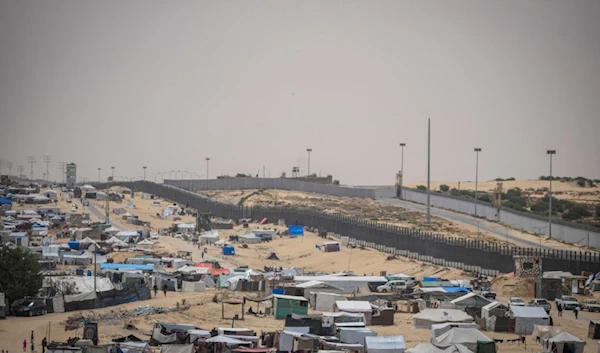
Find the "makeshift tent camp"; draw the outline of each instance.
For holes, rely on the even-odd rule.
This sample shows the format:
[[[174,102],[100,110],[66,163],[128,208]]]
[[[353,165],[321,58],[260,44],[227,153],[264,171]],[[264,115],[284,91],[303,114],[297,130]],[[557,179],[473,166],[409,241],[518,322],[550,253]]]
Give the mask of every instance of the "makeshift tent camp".
[[[477,329],[479,328],[477,324],[473,323],[444,323],[442,324],[435,324],[431,326],[431,337],[432,339],[436,337],[438,337],[454,328],[458,327],[461,328],[472,328]]]
[[[405,351],[407,353],[473,353],[465,346],[461,344],[455,344],[451,346],[443,348],[434,345],[430,343],[423,343],[416,346]]]
[[[515,333],[519,334],[530,335],[533,331],[534,325],[549,325],[549,319],[548,315],[545,310],[541,307],[527,307],[511,306],[510,311],[511,317],[515,319]]]
[[[406,345],[403,336],[390,336],[384,337],[370,336],[366,336],[365,339],[365,350],[370,353],[403,353],[406,349]]]
[[[439,347],[448,347],[457,344],[463,344],[470,350],[473,352],[484,353],[495,353],[496,349],[494,341],[476,329],[462,328],[454,328],[431,340],[433,344]]]
[[[473,318],[464,312],[459,310],[451,309],[426,309],[413,316],[414,326],[416,328],[431,328],[432,324],[437,324],[450,322],[455,323],[468,323],[473,322]]]
[[[549,339],[546,343],[546,347],[547,349],[557,353],[583,353],[586,343],[586,342],[571,334],[567,332],[562,332]]]

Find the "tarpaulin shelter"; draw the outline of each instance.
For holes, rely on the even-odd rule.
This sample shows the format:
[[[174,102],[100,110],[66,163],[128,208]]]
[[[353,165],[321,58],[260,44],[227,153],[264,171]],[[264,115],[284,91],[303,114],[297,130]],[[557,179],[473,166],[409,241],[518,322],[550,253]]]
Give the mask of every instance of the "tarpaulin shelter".
[[[292,225],[294,226],[289,226],[288,229],[289,235],[293,237],[298,236],[303,236],[304,234],[304,229],[302,225]]]
[[[533,331],[535,325],[549,325],[549,317],[544,308],[540,307],[529,307],[511,306],[510,309],[511,317],[515,318],[515,333],[519,334],[530,335]]]
[[[364,315],[365,319],[365,323],[367,326],[371,325],[372,319],[372,308],[371,304],[367,301],[336,301],[334,307],[334,311],[339,312],[356,313],[360,313]]]
[[[388,336],[384,337],[372,336],[366,336],[365,339],[365,350],[370,353],[403,353],[406,349],[406,344],[403,336]]]
[[[541,341],[546,340],[555,336],[562,332],[563,332],[563,328],[559,326],[539,325],[534,325],[533,331],[532,334],[533,338]]]
[[[431,328],[432,324],[437,324],[451,322],[459,322],[468,323],[473,322],[473,318],[464,312],[460,310],[450,309],[426,309],[413,316],[414,328]]]
[[[233,246],[227,245],[222,248],[222,254],[225,255],[235,255],[235,248]]]
[[[553,352],[560,353],[583,353],[585,348],[586,342],[571,334],[567,332],[562,332],[547,340],[546,344],[546,348]]]
[[[406,350],[405,353],[474,353],[465,346],[461,344],[456,344],[446,347],[438,347],[430,343],[422,343],[414,347]]]
[[[193,353],[194,351],[194,345],[192,344],[169,344],[167,345],[161,345],[161,353]]]
[[[457,344],[461,344],[465,346],[473,352],[484,353],[496,353],[496,347],[494,341],[476,329],[468,328],[454,328],[437,337],[432,339],[433,344],[439,347],[448,347]]]
[[[276,319],[283,319],[289,314],[293,314],[306,315],[308,312],[308,301],[306,298],[297,296],[292,296],[273,294],[273,301],[274,315]]]
[[[444,323],[442,324],[437,324],[431,325],[431,338],[439,337],[440,336],[444,333],[449,331],[452,329],[457,327],[462,328],[469,328],[478,329],[478,325],[474,323]]]
[[[342,343],[353,344],[360,344],[364,346],[365,338],[369,336],[377,336],[377,333],[367,328],[340,327],[338,328],[340,340]]]

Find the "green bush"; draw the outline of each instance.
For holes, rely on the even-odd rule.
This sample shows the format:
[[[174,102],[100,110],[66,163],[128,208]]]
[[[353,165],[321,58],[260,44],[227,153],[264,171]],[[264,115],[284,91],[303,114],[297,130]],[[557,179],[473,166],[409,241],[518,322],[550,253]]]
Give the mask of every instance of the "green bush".
[[[589,217],[591,216],[591,212],[589,212],[588,207],[585,205],[581,204],[577,204],[571,208],[565,213],[563,213],[562,218],[570,221],[579,219],[585,217]]]
[[[478,199],[481,201],[486,202],[490,202],[491,204],[492,200],[491,198],[488,194],[485,194],[478,196]]]
[[[447,185],[443,184],[439,186],[440,191],[444,192],[448,192],[450,189],[451,188]]]
[[[454,188],[453,187],[450,191],[450,194],[454,196],[460,196],[460,193],[458,189]]]
[[[545,201],[541,200],[543,201],[538,201],[538,202],[531,206],[531,211],[536,212],[545,212],[547,213],[549,209],[549,203]]]
[[[526,212],[528,211],[522,204],[514,203],[510,201],[507,201],[503,203],[503,206],[509,208],[519,211]]]
[[[577,181],[577,185],[581,187],[585,187],[586,185],[586,181],[583,179],[578,179]]]
[[[417,188],[417,190],[425,191],[427,190],[426,186],[422,185],[418,185]]]

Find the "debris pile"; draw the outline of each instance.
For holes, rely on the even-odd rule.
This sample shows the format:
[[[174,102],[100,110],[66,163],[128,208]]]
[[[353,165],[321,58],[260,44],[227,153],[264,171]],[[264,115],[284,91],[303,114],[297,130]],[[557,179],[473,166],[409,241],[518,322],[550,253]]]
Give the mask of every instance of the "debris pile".
[[[116,323],[128,319],[136,317],[158,314],[164,314],[172,312],[179,312],[184,311],[190,308],[189,304],[169,308],[152,306],[138,306],[137,308],[130,310],[111,310],[106,312],[100,313],[93,311],[89,312],[87,315],[79,314],[71,316],[64,322],[65,327],[65,331],[71,330],[75,330],[83,326],[86,322],[107,323]]]

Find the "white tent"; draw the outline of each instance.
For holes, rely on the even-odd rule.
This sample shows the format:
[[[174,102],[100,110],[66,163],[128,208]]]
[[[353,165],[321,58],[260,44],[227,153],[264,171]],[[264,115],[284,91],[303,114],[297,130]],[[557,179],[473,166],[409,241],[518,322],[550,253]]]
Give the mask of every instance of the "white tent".
[[[534,329],[533,330],[532,335],[534,339],[545,340],[553,337],[564,331],[561,327],[557,326],[534,325]]]
[[[416,328],[425,328],[429,329],[433,324],[437,324],[450,322],[455,323],[468,323],[473,322],[473,318],[471,316],[460,310],[450,309],[426,309],[413,316],[414,326]]]
[[[58,199],[57,198],[57,192],[53,190],[50,189],[43,192],[43,196],[44,196],[52,200]]]
[[[489,304],[485,306],[481,309],[481,313],[482,317],[486,319],[492,316],[492,312],[496,309],[499,308],[503,308],[507,309],[509,308],[505,305],[497,301],[494,301]]]
[[[451,330],[452,329],[457,327],[462,328],[472,328],[477,329],[480,327],[475,323],[453,323],[449,323],[437,324],[431,325],[431,338],[439,337],[440,336],[446,332]]]
[[[443,348],[434,345],[430,343],[423,343],[416,346],[405,351],[407,353],[473,353],[465,346],[461,344],[455,344],[451,346]]]
[[[205,292],[206,290],[206,284],[202,281],[192,282],[186,281],[182,281],[182,292]]]
[[[114,246],[128,246],[128,244],[117,237],[115,236],[112,237],[106,241],[106,243],[110,244]]]
[[[473,352],[477,352],[477,348],[478,342],[487,343],[494,341],[476,329],[458,328],[454,328],[451,330],[446,332],[440,336],[431,340],[433,344],[439,347],[447,347],[451,346],[455,344],[464,344],[467,348]]]
[[[583,353],[586,343],[586,342],[571,334],[567,332],[561,332],[547,341],[547,346],[546,348],[553,351],[553,345],[556,345],[557,350],[555,351],[558,353],[563,353],[565,345],[570,343],[575,346],[575,353]]]
[[[219,235],[217,231],[208,231],[199,236],[199,243],[202,244],[212,244],[216,243],[219,239]]]
[[[466,294],[451,301],[457,308],[476,307],[483,307],[490,304],[492,301],[488,299],[473,292],[470,292]]]
[[[518,334],[530,335],[533,331],[535,325],[549,325],[549,319],[548,315],[545,310],[541,307],[527,307],[511,306],[510,309],[512,318],[515,318],[515,333]]]
[[[403,353],[406,349],[406,345],[403,336],[388,336],[384,337],[370,336],[366,336],[365,339],[365,350],[370,353]]]
[[[150,250],[151,250],[155,243],[147,239],[144,239],[136,244],[136,247],[141,249]]]

